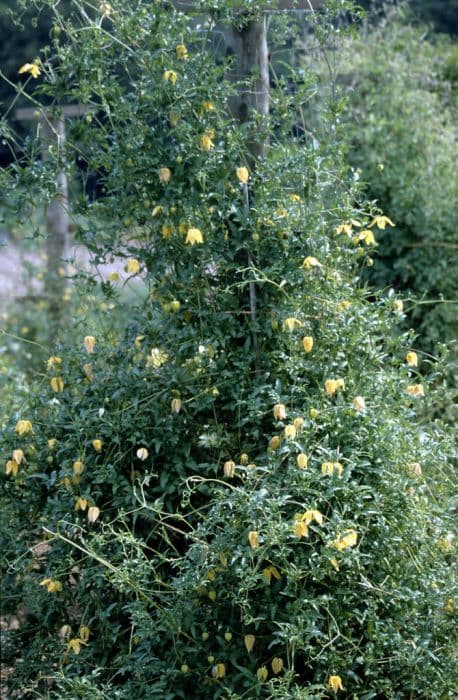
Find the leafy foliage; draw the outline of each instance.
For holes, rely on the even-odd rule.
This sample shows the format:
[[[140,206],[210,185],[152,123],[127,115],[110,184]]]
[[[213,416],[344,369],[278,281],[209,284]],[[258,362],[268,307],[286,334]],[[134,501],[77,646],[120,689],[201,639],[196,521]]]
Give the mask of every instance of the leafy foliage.
[[[26,401],[6,422],[2,447],[7,467],[2,479],[3,497],[7,502],[5,589],[10,616],[24,599],[28,608],[20,627],[5,632],[14,688],[52,698],[284,698],[359,697],[454,696],[452,514],[448,507],[447,444],[439,424],[421,425],[417,406],[435,403],[422,372],[431,360],[412,350],[412,334],[398,331],[403,302],[392,293],[369,299],[359,274],[363,265],[370,264],[373,234],[385,219],[365,204],[334,140],[291,139],[295,117],[280,89],[273,95],[268,154],[253,172],[244,145],[253,125],[236,125],[227,117],[224,66],[214,66],[183,17],[157,3],[154,10],[125,1],[104,8],[95,20],[80,10],[77,23],[64,21],[55,59],[43,65],[42,94],[94,104],[94,114],[78,122],[65,151],[48,160],[49,177],[31,178],[30,187],[47,186],[56,167],[70,166],[75,147],[101,175],[106,195],[95,202],[82,195],[77,205],[82,237],[98,262],[125,258],[125,272],[86,282],[109,300],[105,324],[93,316],[75,329],[76,340],[56,348]],[[108,320],[123,315],[122,283],[141,277],[148,293],[128,310],[128,321],[120,325]],[[316,90],[310,75],[299,93],[304,100]]]

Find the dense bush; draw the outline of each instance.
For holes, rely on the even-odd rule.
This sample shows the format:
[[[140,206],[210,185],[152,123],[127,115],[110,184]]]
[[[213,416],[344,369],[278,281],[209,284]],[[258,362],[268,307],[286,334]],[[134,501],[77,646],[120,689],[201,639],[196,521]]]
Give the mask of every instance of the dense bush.
[[[247,160],[245,141],[251,125],[239,126],[227,118],[223,67],[215,68],[182,17],[158,4],[154,11],[125,1],[94,21],[81,13],[77,26],[65,21],[43,89],[57,96],[97,104],[97,116],[78,124],[90,167],[103,170],[106,197],[90,204],[82,198],[77,206],[86,223],[81,233],[98,261],[125,256],[125,274],[87,282],[107,296],[107,315],[77,328],[77,341],[56,348],[26,401],[7,420],[3,436],[6,570],[4,587],[10,619],[20,620],[5,633],[5,660],[14,668],[10,686],[32,696],[54,698],[312,698],[455,697],[452,511],[448,507],[447,446],[439,425],[420,425],[417,407],[434,402],[422,373],[430,359],[412,350],[413,337],[396,329],[404,307],[394,294],[378,295],[370,304],[358,277],[387,218],[363,204],[335,142],[292,142],[290,118],[280,94],[273,94],[269,150],[255,170]],[[136,276],[143,278],[149,295],[131,308],[126,324],[109,323],[122,309],[119,286]],[[72,162],[72,142],[66,157],[48,161],[50,183],[53,167]],[[310,77],[301,88],[303,98],[316,90]],[[19,186],[27,179],[27,169],[19,173]]]
[[[444,36],[434,36],[423,27],[414,28],[405,23],[402,10],[390,13],[375,27],[368,25],[347,43],[340,67],[346,83],[345,92],[348,96],[345,119],[350,161],[367,184],[367,195],[389,211],[396,225],[394,232],[386,230],[380,241],[379,253],[369,279],[378,287],[393,286],[400,291],[411,291],[418,299],[409,308],[409,319],[420,334],[421,348],[435,354],[438,343],[454,341],[457,336],[457,277],[452,272],[458,264],[457,213],[452,203],[458,200],[457,162],[456,45]]]

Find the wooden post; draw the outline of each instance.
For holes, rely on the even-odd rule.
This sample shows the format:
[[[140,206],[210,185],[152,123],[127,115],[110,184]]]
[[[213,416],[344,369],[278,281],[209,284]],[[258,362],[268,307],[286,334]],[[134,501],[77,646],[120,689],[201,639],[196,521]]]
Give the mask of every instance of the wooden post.
[[[265,15],[258,19],[249,20],[239,28],[233,24],[225,31],[226,47],[226,55],[233,55],[233,65],[228,77],[240,85],[238,94],[230,98],[229,106],[232,116],[242,123],[249,122],[254,118],[260,117],[267,117],[269,110],[269,60],[267,42],[267,24]],[[265,155],[266,147],[266,142],[261,129],[261,139],[257,138],[254,133],[259,134],[259,128],[253,128],[247,144],[250,160],[254,160]]]
[[[47,233],[46,244],[47,265],[45,279],[45,294],[48,302],[49,322],[49,329],[48,336],[50,344],[54,342],[62,322],[63,298],[66,287],[65,265],[64,260],[68,251],[69,213],[67,174],[63,171],[57,174],[57,195],[49,204],[46,211],[46,229]],[[29,108],[17,109],[16,118],[20,120],[26,120],[39,119],[39,129],[41,145],[41,156],[44,162],[49,159],[49,150],[54,147],[61,151],[64,147],[66,138],[65,125],[65,117],[82,116],[91,109],[81,105],[70,105],[60,109],[58,116],[49,112]]]

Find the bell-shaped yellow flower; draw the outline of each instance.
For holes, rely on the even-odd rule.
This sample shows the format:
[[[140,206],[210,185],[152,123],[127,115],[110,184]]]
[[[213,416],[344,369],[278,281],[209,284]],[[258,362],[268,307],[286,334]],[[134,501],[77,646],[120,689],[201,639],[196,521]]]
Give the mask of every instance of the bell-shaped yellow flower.
[[[49,357],[46,364],[47,368],[48,371],[57,367],[61,365],[62,361],[61,357],[53,356]]]
[[[75,638],[72,639],[68,641],[67,648],[68,650],[73,652],[78,655],[80,653],[81,649],[81,642],[82,640]]]
[[[286,407],[283,403],[278,403],[274,405],[273,410],[273,415],[276,420],[284,420],[286,417]]]
[[[245,466],[248,464],[249,460],[249,455],[246,453],[242,453],[240,456],[240,464]]]
[[[148,450],[146,448],[142,447],[142,448],[137,449],[136,454],[137,458],[141,460],[141,461],[145,461],[148,458],[149,454]]]
[[[269,567],[264,568],[262,573],[269,583],[271,582],[272,577],[278,580],[281,578],[281,575],[276,567],[272,565],[267,566]]]
[[[312,420],[314,420],[318,417],[319,413],[318,409],[312,408],[309,410],[309,415]]]
[[[73,471],[75,475],[80,475],[83,473],[84,469],[84,465],[82,461],[78,460],[77,460],[73,462]]]
[[[330,689],[335,693],[336,693],[340,690],[344,690],[340,676],[336,675],[331,675],[328,680],[327,684]]]
[[[176,83],[178,76],[176,72],[172,70],[165,70],[163,74],[163,81],[166,82],[170,82],[174,85]]]
[[[87,509],[88,503],[87,499],[82,497],[80,497],[76,500],[75,505],[75,510],[79,510],[84,511]]]
[[[100,509],[96,506],[90,506],[87,513],[87,518],[90,523],[94,523],[99,518],[100,514]]]
[[[41,581],[39,585],[44,586],[48,589],[46,590],[50,593],[53,593],[62,591],[62,586],[61,582],[51,578],[46,578]]]
[[[85,625],[84,625],[80,627],[79,634],[79,638],[84,642],[88,642],[89,638],[91,632],[89,627]]]
[[[98,452],[99,452],[102,450],[103,442],[99,439],[95,439],[92,441],[92,445],[94,449]]]
[[[406,393],[415,398],[419,398],[425,396],[424,388],[422,384],[414,384],[406,387]]]
[[[306,353],[310,353],[312,351],[314,343],[314,340],[312,336],[305,336],[302,340],[302,342],[303,348]]]
[[[26,63],[19,68],[18,73],[21,74],[28,73],[34,78],[38,78],[41,73],[38,59],[32,63]]]
[[[242,167],[238,167],[236,170],[236,174],[238,179],[241,183],[245,184],[248,182],[249,176],[249,172],[247,168],[243,166]]]
[[[297,435],[297,431],[295,426],[293,425],[295,424],[291,424],[284,427],[284,434],[286,439],[295,439]]]
[[[306,454],[302,453],[299,453],[296,458],[297,466],[301,469],[306,469],[308,466],[308,458]]]
[[[83,342],[85,350],[89,354],[93,353],[95,348],[96,342],[96,338],[93,336],[89,336],[89,335],[85,337]]]
[[[271,666],[272,670],[275,675],[279,674],[283,669],[284,665],[283,660],[279,657],[275,657],[272,659]]]
[[[392,227],[396,226],[395,225],[387,216],[381,215],[377,215],[379,216],[374,217],[373,221],[369,224],[369,227],[378,226],[376,227],[383,230],[385,229],[387,224]]]
[[[411,351],[406,354],[406,358],[405,358],[408,365],[408,366],[413,367],[417,367],[418,365],[418,357],[417,353]]]
[[[201,244],[203,243],[203,237],[202,233],[199,229],[195,228],[189,228],[186,237],[185,242],[190,245]]]
[[[207,131],[202,135],[201,136],[199,140],[199,145],[201,149],[205,151],[209,151],[213,149],[214,147],[214,142],[213,140],[214,136],[214,132]]]
[[[414,462],[407,465],[407,470],[409,475],[413,478],[421,478],[422,476],[422,470],[421,466],[418,462]]]
[[[182,402],[180,398],[176,397],[172,399],[171,404],[171,409],[172,413],[179,413],[182,407]]]
[[[353,401],[353,407],[357,412],[361,412],[365,410],[366,408],[365,400],[362,396],[357,396]]]
[[[309,256],[305,258],[303,262],[302,267],[307,270],[311,270],[313,268],[318,268],[322,266],[321,264],[317,258],[312,256]]]
[[[33,432],[33,429],[31,421],[27,420],[19,420],[16,424],[15,428],[15,432],[21,437],[25,435],[29,434]]]
[[[127,261],[125,268],[126,273],[131,274],[137,274],[140,270],[140,263],[137,259],[133,258],[132,258]]]
[[[50,382],[51,388],[53,392],[62,392],[64,388],[64,381],[62,377],[52,377]]]
[[[184,60],[188,58],[188,51],[187,47],[183,44],[178,44],[175,49],[177,58],[180,60]]]
[[[259,533],[256,531],[250,531],[248,534],[248,539],[251,549],[255,549],[259,548],[260,544],[259,539]]]
[[[268,672],[267,667],[263,666],[259,668],[258,668],[256,672],[257,677],[260,682],[264,682],[267,680],[268,676]]]
[[[89,382],[93,382],[93,367],[91,363],[87,363],[83,365],[83,371],[85,375]]]
[[[19,466],[25,458],[24,453],[22,449],[14,449],[12,453],[12,459],[17,462]]]
[[[162,184],[167,184],[169,181],[171,177],[171,170],[167,167],[161,167],[159,171],[159,179]]]
[[[291,332],[298,328],[302,327],[302,323],[299,319],[292,317],[290,317],[284,320],[283,326],[284,330]]]
[[[255,636],[252,634],[249,634],[245,635],[244,640],[245,647],[248,653],[251,653],[255,643]]]
[[[235,472],[236,466],[234,461],[230,460],[229,460],[224,463],[224,476],[227,478],[232,478],[235,476]]]
[[[281,443],[281,438],[278,436],[276,435],[272,437],[269,443],[269,445],[272,450],[275,450],[279,448]]]
[[[8,475],[12,474],[13,476],[17,476],[19,468],[19,465],[16,460],[12,459],[14,460],[7,460],[5,469],[6,475]]]
[[[335,540],[330,543],[334,548],[340,551],[356,546],[358,536],[355,530],[350,529],[344,532],[342,536]]]
[[[224,663],[217,663],[212,669],[212,674],[215,679],[221,679],[225,677],[226,673],[226,667]]]

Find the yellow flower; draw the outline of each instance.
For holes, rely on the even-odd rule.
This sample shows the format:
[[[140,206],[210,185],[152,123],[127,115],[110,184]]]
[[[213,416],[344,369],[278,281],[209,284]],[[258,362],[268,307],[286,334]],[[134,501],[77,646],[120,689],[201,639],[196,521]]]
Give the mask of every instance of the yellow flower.
[[[94,350],[96,343],[96,338],[93,336],[86,336],[83,341],[84,347],[87,353],[90,354],[94,352]]]
[[[171,409],[173,413],[177,413],[177,415],[180,411],[182,406],[182,402],[180,398],[177,397],[171,400]]]
[[[242,453],[240,456],[240,464],[243,465],[247,465],[249,461],[249,455],[246,453]]]
[[[209,151],[213,149],[214,147],[214,143],[212,139],[213,137],[209,134],[212,133],[213,135],[213,132],[206,132],[200,137],[199,144],[200,148],[205,151]]]
[[[272,565],[269,566],[265,568],[264,568],[262,573],[264,577],[270,584],[272,577],[273,577],[278,580],[282,577],[277,569],[277,568]]]
[[[209,599],[213,602],[216,600],[216,591],[212,590],[210,590],[208,594]]]
[[[403,301],[398,299],[395,299],[393,303],[393,308],[395,312],[400,314],[403,313]]]
[[[201,112],[212,111],[215,109],[214,103],[210,101],[203,101],[201,104]]]
[[[173,232],[173,228],[172,226],[168,224],[164,224],[161,229],[161,234],[165,240],[168,240],[171,236]]]
[[[445,553],[449,553],[454,550],[453,549],[453,543],[448,539],[444,537],[437,539],[437,545],[440,550]]]
[[[152,217],[156,217],[158,214],[163,212],[163,207],[159,205],[156,205],[153,209],[151,215]]]
[[[296,518],[304,521],[307,525],[315,521],[319,525],[323,525],[323,517],[322,513],[318,510],[314,509],[306,510],[302,515],[297,515]]]
[[[293,424],[295,428],[298,433],[300,432],[304,423],[304,419],[301,417],[296,417],[293,422]]]
[[[226,673],[226,668],[224,663],[217,663],[212,669],[212,674],[215,679],[221,679],[225,677]]]
[[[12,453],[12,458],[19,466],[25,458],[24,453],[22,449],[14,449]]]
[[[302,201],[300,196],[297,194],[293,193],[289,195],[289,199],[294,202],[300,202]]]
[[[66,624],[64,626],[63,624],[59,630],[59,638],[63,641],[69,637],[72,632],[72,629],[70,625]]]
[[[293,530],[295,535],[299,538],[306,537],[308,536],[308,526],[306,522],[302,520],[296,520],[293,526]]]
[[[120,277],[118,272],[114,271],[108,274],[108,280],[112,282],[116,282],[119,281]]]
[[[331,557],[330,562],[334,569],[338,572],[340,571],[340,568],[336,558],[332,558]]]
[[[422,475],[422,470],[421,465],[417,462],[413,463],[411,463],[407,465],[407,470],[409,475],[413,478],[420,478]]]
[[[137,449],[136,454],[137,458],[141,460],[141,461],[145,461],[148,458],[149,454],[148,450],[146,448],[142,447],[142,448]]]
[[[83,371],[88,381],[92,382],[93,380],[93,368],[91,363],[87,363],[83,365]]]
[[[176,51],[176,55],[179,60],[183,60],[188,58],[188,51],[187,47],[183,44],[179,44],[178,46],[177,44],[175,51]]]
[[[249,175],[249,171],[246,167],[242,166],[243,167],[237,167],[236,172],[237,177],[240,182],[244,184],[248,183]]]
[[[53,438],[52,438],[47,441],[48,448],[52,450],[56,447],[57,443],[57,439]]]
[[[283,326],[284,330],[291,332],[295,329],[301,327],[302,325],[301,321],[293,317],[290,317],[284,320]]]
[[[312,408],[309,410],[309,415],[312,420],[314,420],[318,417],[319,413],[318,409]]]
[[[281,438],[278,436],[276,435],[272,437],[269,443],[270,448],[274,450],[278,449],[279,448],[281,443]]]
[[[417,367],[418,365],[418,357],[417,353],[411,351],[406,354],[405,360],[410,367]]]
[[[357,396],[353,401],[353,408],[358,412],[364,411],[366,408],[365,400],[362,396]]]
[[[422,384],[414,384],[406,387],[406,393],[413,397],[417,398],[420,397],[424,397],[425,395],[424,388]]]
[[[314,340],[312,336],[305,336],[302,340],[303,347],[305,352],[309,353],[313,350]]]
[[[252,634],[246,634],[244,638],[244,642],[246,649],[248,653],[251,653],[255,643],[255,636]]]
[[[28,73],[34,78],[37,78],[41,73],[39,66],[39,61],[37,60],[32,63],[26,63],[19,68],[18,72],[19,74]]]
[[[347,223],[343,223],[335,228],[335,233],[338,235],[344,232],[347,236],[351,237],[352,233],[352,227],[350,223],[346,222]]]
[[[446,601],[444,605],[444,611],[449,614],[454,614],[455,610],[455,603],[453,598],[449,597]]]
[[[231,460],[229,460],[224,463],[224,476],[227,478],[233,478],[235,474],[235,470],[236,466],[234,462]]]
[[[379,216],[374,217],[373,221],[369,225],[369,227],[377,226],[377,228],[381,229],[385,229],[387,224],[392,227],[396,226],[395,225],[389,218],[383,215],[379,215]]]
[[[323,475],[333,475],[335,470],[339,477],[343,474],[343,466],[338,462],[333,463],[331,462],[324,462],[321,466],[321,470]]]
[[[160,367],[168,361],[168,354],[156,347],[151,349],[150,356],[148,359],[148,364],[152,366],[154,369],[158,369]]]
[[[162,184],[164,184],[168,183],[171,177],[171,170],[167,167],[161,167],[159,171],[159,179]]]
[[[283,670],[283,665],[284,667],[283,660],[279,657],[274,657],[271,662],[271,666],[273,673],[277,675],[278,674]]]
[[[225,632],[224,637],[227,643],[231,641],[233,636],[231,632]]]
[[[39,585],[44,586],[48,589],[46,590],[50,593],[53,593],[62,591],[62,586],[61,582],[58,581],[51,578],[46,578],[41,581]]]
[[[340,551],[356,546],[358,536],[356,531],[351,529],[344,532],[342,536],[335,540],[330,543],[334,548]]]
[[[286,407],[283,403],[279,403],[274,405],[273,410],[273,414],[275,419],[278,420],[284,420],[286,417]]]
[[[190,245],[201,244],[203,243],[203,237],[202,233],[199,229],[195,228],[189,228],[186,237],[185,242]]]
[[[341,311],[345,311],[351,304],[351,302],[347,300],[343,300],[336,307],[339,312]]]
[[[80,653],[82,640],[75,638],[72,639],[68,641],[67,648],[68,650],[73,652],[78,655]]]
[[[81,641],[86,642],[88,641],[91,632],[89,627],[87,626],[81,626],[79,632],[79,637]]]
[[[79,510],[83,511],[87,510],[88,502],[86,498],[79,497],[76,501],[75,506],[75,510]]]
[[[302,453],[301,453],[299,454],[298,454],[296,459],[297,463],[297,466],[302,469],[306,469],[308,466],[308,458],[306,454]]]
[[[328,680],[327,684],[330,689],[335,693],[336,693],[340,690],[344,690],[340,676],[336,675],[331,675]]]
[[[111,5],[107,2],[106,3],[105,1],[100,3],[100,5],[99,9],[101,14],[103,18],[108,17],[113,13],[113,9]]]
[[[19,465],[14,459],[6,462],[6,465],[5,470],[7,476],[11,474],[16,477],[19,469]]]
[[[90,506],[87,513],[87,518],[90,523],[93,523],[99,518],[100,514],[100,509],[96,506]]]
[[[258,668],[256,672],[257,677],[260,682],[265,682],[263,681],[267,680],[268,675],[268,671],[266,667],[262,666],[263,667]]]
[[[32,423],[28,420],[19,420],[16,425],[15,428],[15,432],[21,437],[28,434],[33,432]]]
[[[296,426],[295,428],[294,424],[291,424],[284,427],[284,434],[286,439],[295,439],[297,435]]]
[[[183,674],[189,673],[190,669],[189,665],[187,664],[182,664],[180,669]]]
[[[325,391],[328,396],[333,396],[337,391],[338,390],[337,381],[332,379],[329,379],[325,381]]]
[[[61,358],[56,356],[51,356],[53,357],[48,358],[46,365],[48,371],[62,364],[62,360]]]
[[[176,83],[178,76],[176,72],[172,70],[166,70],[163,74],[163,81],[167,82],[171,82],[174,85]]]
[[[75,475],[80,475],[83,473],[84,469],[84,465],[82,461],[78,460],[77,460],[73,462],[73,471]]]
[[[128,260],[126,265],[125,267],[125,271],[130,274],[136,274],[139,272],[140,268],[140,264],[138,260],[134,258]]]
[[[259,533],[256,531],[250,531],[248,534],[248,540],[251,548],[254,549],[258,548],[260,546],[259,539]]]
[[[309,270],[316,267],[321,267],[321,263],[318,260],[318,259],[312,256],[307,256],[309,257],[306,257],[302,265],[303,269]]]
[[[92,441],[92,445],[97,452],[100,452],[102,448],[103,443],[102,442],[100,439],[95,439]]]
[[[370,245],[375,245],[376,241],[374,235],[372,231],[368,229],[363,229],[365,230],[360,231],[358,235],[356,240],[360,241],[364,241],[365,244],[369,246]]]

